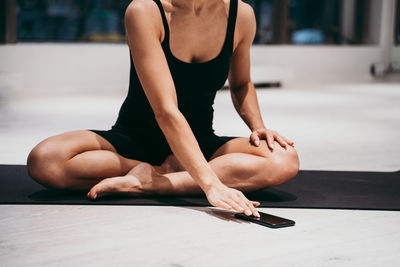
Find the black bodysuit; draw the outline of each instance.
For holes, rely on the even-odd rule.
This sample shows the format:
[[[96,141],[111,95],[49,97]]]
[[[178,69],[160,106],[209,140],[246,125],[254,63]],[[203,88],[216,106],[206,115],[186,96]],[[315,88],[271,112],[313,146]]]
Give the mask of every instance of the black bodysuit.
[[[159,8],[164,26],[165,36],[161,44],[176,88],[178,107],[190,126],[206,159],[209,160],[217,149],[225,143],[236,137],[219,136],[215,135],[212,125],[213,119],[213,105],[216,93],[224,84],[228,76],[230,61],[233,50],[233,41],[237,11],[237,0],[231,0],[230,4],[227,28],[223,47],[218,56],[209,61],[198,63],[187,63],[176,58],[171,52],[169,45],[169,26],[160,0],[154,0]],[[130,57],[131,68],[130,73],[130,81],[128,94],[120,110],[118,118],[112,129],[107,131],[91,130],[103,137],[111,143],[121,156],[147,162],[154,165],[160,165],[171,152],[170,148],[161,130],[158,125],[153,112],[144,92],[136,72],[132,57]]]

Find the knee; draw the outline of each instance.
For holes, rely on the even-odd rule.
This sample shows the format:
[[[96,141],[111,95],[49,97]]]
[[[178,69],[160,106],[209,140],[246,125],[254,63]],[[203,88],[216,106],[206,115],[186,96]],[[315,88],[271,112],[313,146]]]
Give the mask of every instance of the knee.
[[[28,174],[36,181],[44,186],[52,188],[65,189],[66,185],[63,183],[62,174],[62,164],[60,164],[59,155],[56,148],[45,140],[37,145],[29,154],[27,160],[27,166]]]
[[[270,181],[270,186],[274,186],[279,185],[288,181],[294,178],[297,174],[299,170],[299,158],[296,150],[292,146],[288,146],[283,154],[282,153],[274,159],[275,170],[276,170],[275,174]]]

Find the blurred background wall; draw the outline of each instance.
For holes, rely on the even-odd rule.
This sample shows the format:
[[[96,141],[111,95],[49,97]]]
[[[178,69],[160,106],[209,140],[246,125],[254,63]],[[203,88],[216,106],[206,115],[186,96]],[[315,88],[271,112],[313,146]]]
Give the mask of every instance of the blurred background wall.
[[[268,82],[279,81],[286,87],[316,86],[320,83],[335,82],[343,83],[385,81],[399,81],[398,75],[390,74],[389,70],[395,73],[400,61],[400,0],[246,0],[253,7],[257,22],[257,34],[251,51],[252,57],[252,77],[254,82]],[[92,93],[110,94],[127,92],[129,68],[129,52],[125,42],[123,20],[124,10],[131,1],[91,0],[1,0],[0,21],[0,70],[0,96],[35,96],[59,94]],[[370,74],[373,67],[375,75]]]

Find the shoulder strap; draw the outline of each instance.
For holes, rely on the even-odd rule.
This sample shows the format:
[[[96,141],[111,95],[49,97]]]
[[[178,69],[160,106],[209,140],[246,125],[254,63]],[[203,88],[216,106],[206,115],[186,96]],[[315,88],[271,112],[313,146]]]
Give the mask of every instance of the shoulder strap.
[[[165,35],[164,38],[164,40],[169,40],[169,28],[165,13],[162,5],[160,1],[161,0],[154,0],[154,1],[157,5],[160,11],[163,23]]]
[[[229,8],[228,23],[226,41],[228,45],[229,50],[233,53],[233,45],[235,28],[237,15],[238,4],[238,0],[230,0],[230,6]],[[163,23],[165,35],[164,40],[169,40],[169,28],[165,13],[161,3],[160,0],[153,0],[157,5],[160,11]]]
[[[230,0],[230,5],[228,19],[227,39],[229,51],[233,53],[233,49],[234,35],[236,22],[238,5],[238,0]]]

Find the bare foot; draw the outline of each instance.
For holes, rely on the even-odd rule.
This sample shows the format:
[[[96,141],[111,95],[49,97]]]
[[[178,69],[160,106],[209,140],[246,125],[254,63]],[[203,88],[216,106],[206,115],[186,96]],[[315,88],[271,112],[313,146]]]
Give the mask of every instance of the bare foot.
[[[172,185],[166,177],[158,173],[154,168],[154,167],[147,163],[140,163],[132,169],[124,176],[108,178],[104,179],[90,189],[87,195],[88,198],[95,199],[108,194],[122,194],[135,195],[152,194],[167,193],[172,189]]]

